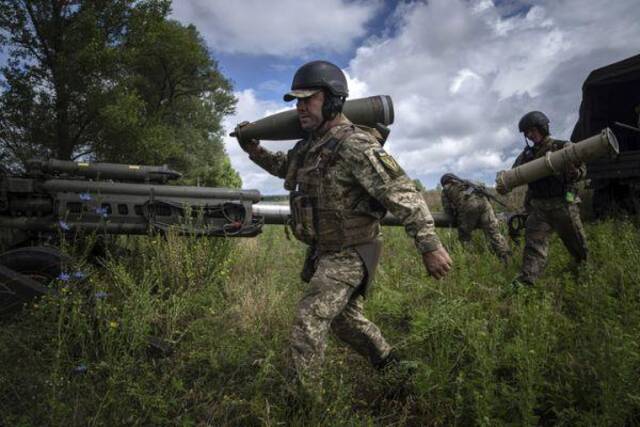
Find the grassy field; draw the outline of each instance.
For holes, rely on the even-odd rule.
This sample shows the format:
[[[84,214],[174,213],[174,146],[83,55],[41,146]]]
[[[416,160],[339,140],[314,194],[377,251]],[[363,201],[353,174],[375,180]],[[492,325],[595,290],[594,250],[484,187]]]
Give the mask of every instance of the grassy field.
[[[419,365],[414,377],[402,385],[394,375],[380,375],[350,350],[331,338],[323,376],[325,391],[322,402],[310,406],[295,404],[285,375],[287,338],[295,304],[305,285],[297,279],[305,248],[286,238],[282,226],[269,226],[258,238],[232,241],[175,237],[122,239],[118,255],[106,257],[103,267],[80,262],[71,269],[88,276],[84,279],[57,280],[64,297],[37,301],[0,325],[0,426],[173,425],[365,425],[640,425],[640,240],[638,229],[629,222],[607,222],[587,226],[591,259],[579,272],[557,238],[553,241],[549,265],[536,290],[509,296],[503,289],[517,273],[520,260],[505,268],[488,252],[481,235],[476,236],[473,251],[462,251],[453,230],[440,230],[440,236],[452,253],[456,268],[440,283],[426,275],[411,241],[400,228],[384,228],[385,254],[365,310],[402,354]],[[149,336],[162,338],[169,348],[149,347]]]

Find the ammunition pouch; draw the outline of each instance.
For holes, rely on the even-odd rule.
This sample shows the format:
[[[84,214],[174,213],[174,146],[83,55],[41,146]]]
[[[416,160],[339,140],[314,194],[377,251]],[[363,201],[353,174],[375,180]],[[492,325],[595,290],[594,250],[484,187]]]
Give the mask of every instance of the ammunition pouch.
[[[316,229],[314,221],[314,203],[312,198],[302,192],[296,191],[292,191],[290,194],[290,205],[291,217],[289,225],[292,232],[297,239],[309,245],[313,245],[317,238]]]
[[[292,232],[297,239],[309,245],[316,246],[319,251],[338,251],[348,247],[372,241],[378,236],[380,231],[378,218],[361,214],[357,215],[339,210],[317,208],[315,199],[299,191],[293,191],[290,195],[291,218],[289,225]]]

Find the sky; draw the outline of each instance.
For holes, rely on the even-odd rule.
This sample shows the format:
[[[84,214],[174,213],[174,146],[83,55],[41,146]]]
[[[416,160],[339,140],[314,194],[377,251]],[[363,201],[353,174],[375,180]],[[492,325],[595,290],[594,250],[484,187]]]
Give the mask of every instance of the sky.
[[[568,139],[578,116],[582,83],[592,70],[640,53],[640,2],[636,0],[444,0],[410,1],[352,0],[174,0],[172,18],[197,26],[220,70],[232,81],[238,102],[235,114],[226,118],[224,125],[229,133],[239,121],[252,121],[295,106],[282,100],[298,67],[311,60],[322,59],[340,65],[349,80],[350,99],[376,95],[390,95],[394,103],[396,119],[385,147],[397,160],[411,178],[420,179],[426,188],[435,188],[442,173],[450,172],[492,185],[497,171],[509,168],[526,143],[516,127],[520,117],[530,110],[541,110],[550,117],[552,134],[557,138]],[[233,138],[225,137],[225,145],[234,167],[240,174],[245,188],[257,189],[266,194],[285,194],[282,180],[271,176],[250,161]],[[262,144],[269,149],[287,151],[296,141],[266,141]]]

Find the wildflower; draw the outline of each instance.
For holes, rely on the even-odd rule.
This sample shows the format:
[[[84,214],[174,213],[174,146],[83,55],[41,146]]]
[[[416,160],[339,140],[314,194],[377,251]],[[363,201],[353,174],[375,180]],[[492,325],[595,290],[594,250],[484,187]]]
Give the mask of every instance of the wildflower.
[[[65,221],[61,220],[59,220],[58,224],[61,229],[65,231],[69,231],[71,228]]]
[[[109,322],[109,327],[113,329],[116,329],[118,326],[118,322],[113,320]]]
[[[61,272],[58,276],[57,279],[64,282],[68,282],[71,278],[71,275],[65,272]]]
[[[85,201],[90,201],[92,198],[90,193],[84,192],[86,193],[81,193],[79,194],[80,200]]]
[[[95,212],[99,215],[104,218],[107,218],[108,214],[108,210],[105,208],[101,207],[97,207],[95,210]]]
[[[75,374],[84,374],[86,373],[88,369],[86,365],[82,364],[79,364],[79,365],[73,368],[72,372]]]
[[[83,272],[81,271],[77,271],[73,273],[73,278],[80,280],[84,279],[86,276],[87,275]]]
[[[98,299],[103,299],[107,297],[108,295],[108,293],[104,291],[97,291],[95,294],[95,298]]]

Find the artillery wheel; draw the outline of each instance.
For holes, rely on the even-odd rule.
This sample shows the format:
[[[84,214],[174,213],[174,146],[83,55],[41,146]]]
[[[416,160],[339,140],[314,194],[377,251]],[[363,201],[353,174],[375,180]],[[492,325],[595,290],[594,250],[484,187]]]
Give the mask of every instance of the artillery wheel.
[[[38,246],[36,247],[27,247],[15,249],[5,252],[0,255],[0,263],[1,265],[25,276],[43,286],[43,288],[39,289],[29,288],[27,292],[36,296],[44,294],[48,284],[59,276],[68,260],[65,256],[60,253],[57,249],[49,247]],[[25,302],[28,302],[31,298],[24,296],[24,289],[18,289],[21,285],[17,283],[4,283],[0,282],[0,316],[1,316],[20,310]]]

